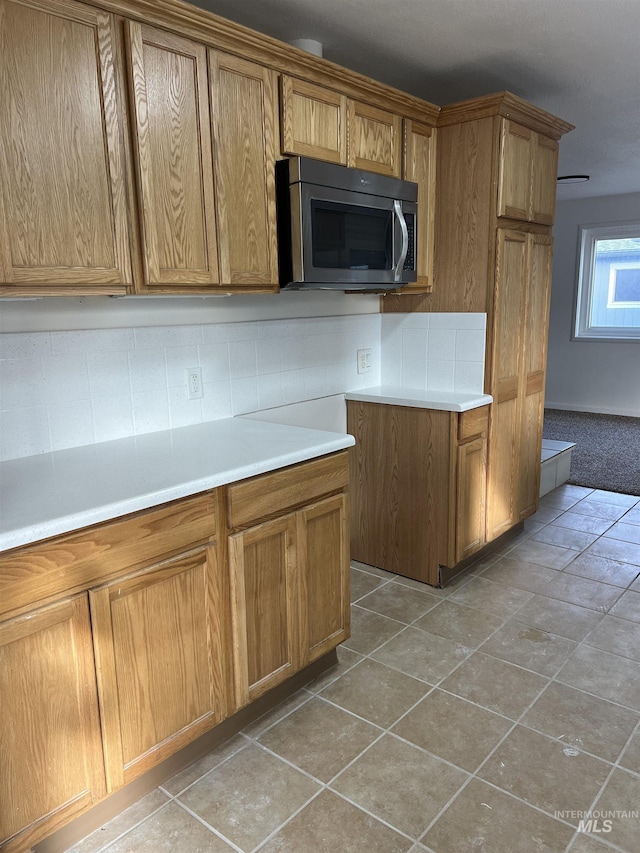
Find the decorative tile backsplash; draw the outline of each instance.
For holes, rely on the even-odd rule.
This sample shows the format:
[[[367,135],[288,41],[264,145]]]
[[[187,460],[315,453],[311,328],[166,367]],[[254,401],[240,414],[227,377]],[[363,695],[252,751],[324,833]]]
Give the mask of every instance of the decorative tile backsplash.
[[[382,361],[381,378],[382,384],[421,389],[478,393],[483,392],[484,378],[486,324],[486,315],[482,313],[415,313],[411,314],[382,314]]]
[[[0,460],[9,459],[223,418],[384,383],[411,387],[482,391],[485,316],[473,314],[426,314],[394,315],[366,314],[335,317],[97,330],[0,334]],[[201,367],[204,394],[202,399],[187,399],[187,369]],[[372,372],[357,374],[357,349],[372,349]]]

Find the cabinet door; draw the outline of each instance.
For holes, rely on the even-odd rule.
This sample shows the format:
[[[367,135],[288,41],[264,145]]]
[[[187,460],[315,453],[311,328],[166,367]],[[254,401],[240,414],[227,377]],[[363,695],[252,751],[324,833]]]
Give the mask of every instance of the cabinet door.
[[[348,165],[354,167],[386,175],[401,177],[402,117],[357,101],[349,101]]]
[[[86,595],[79,595],[17,618],[0,623],[0,693],[2,704],[0,716],[0,846],[3,850],[24,851],[87,808],[104,793],[104,773],[102,764],[98,710],[88,607]]]
[[[131,86],[135,117],[134,136],[139,194],[142,206],[144,271],[146,284],[152,287],[206,286],[219,282],[215,221],[206,48],[175,35],[133,22],[127,22]]]
[[[532,180],[534,132],[510,121],[503,119],[501,129],[497,216],[526,221],[530,219]]]
[[[486,468],[486,438],[480,438],[458,446],[457,456],[456,521],[456,562],[460,562],[481,548],[485,542]]]
[[[436,134],[435,129],[411,120],[404,119],[404,179],[418,183],[418,228],[416,236],[417,269],[418,273],[417,280],[404,286],[403,293],[418,289],[422,292],[431,292],[433,285],[433,265],[435,206],[435,152]]]
[[[283,75],[281,79],[281,133],[282,153],[311,157],[330,162],[347,165],[347,100],[345,96],[317,85]]]
[[[297,625],[298,593],[296,586],[296,519],[294,513],[230,536],[229,549],[235,684],[237,706],[245,705],[288,677],[300,668],[299,642]]]
[[[166,758],[220,721],[226,713],[221,621],[224,609],[213,547],[157,566],[131,577],[114,581],[90,592],[108,791],[115,790]]]
[[[326,499],[297,513],[297,550],[301,600],[300,604],[302,665],[306,665],[332,649],[349,636],[349,541],[347,499],[345,495],[338,495]]]
[[[275,72],[238,58],[211,51],[209,57],[218,233],[220,275],[222,284],[253,287],[278,286],[275,185],[276,81]]]
[[[111,15],[71,0],[50,0],[45,4],[36,0],[4,0],[0,5],[0,174],[0,282],[11,286],[0,292],[12,293],[31,288],[54,294],[67,285],[81,288],[83,292],[124,293],[132,281],[128,236],[129,232],[120,110],[116,81],[114,20]]]
[[[526,304],[523,326],[523,355],[520,408],[520,431],[518,519],[522,519],[536,511],[538,501],[542,432],[544,409],[544,397],[552,255],[552,238],[544,235],[528,235],[528,268],[526,294]]]
[[[521,355],[527,267],[527,234],[498,228],[497,241],[496,270],[492,329],[489,352],[490,366],[490,392],[494,398],[491,411],[488,461],[487,530],[487,542],[492,540],[507,530],[517,521],[516,500],[519,441],[519,397],[521,381]]]
[[[554,140],[535,133],[534,143],[532,149],[533,163],[532,206],[530,219],[535,222],[547,225],[553,225],[556,199],[557,180],[558,143]]]

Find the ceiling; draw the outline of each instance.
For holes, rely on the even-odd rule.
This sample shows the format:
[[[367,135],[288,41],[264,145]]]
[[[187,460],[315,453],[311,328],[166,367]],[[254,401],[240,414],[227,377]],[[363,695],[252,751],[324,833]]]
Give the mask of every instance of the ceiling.
[[[507,89],[577,127],[561,141],[559,174],[590,174],[590,182],[559,187],[558,200],[627,193],[640,191],[640,0],[394,0],[191,0],[197,5],[284,41],[306,38],[322,42],[325,58],[437,104],[442,105]]]

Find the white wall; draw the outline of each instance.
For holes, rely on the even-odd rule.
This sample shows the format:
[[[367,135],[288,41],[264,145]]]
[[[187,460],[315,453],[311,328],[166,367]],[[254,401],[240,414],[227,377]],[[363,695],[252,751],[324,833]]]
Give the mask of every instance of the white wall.
[[[549,408],[640,416],[640,342],[571,341],[575,293],[577,284],[578,242],[578,227],[582,225],[619,222],[640,219],[640,193],[561,202],[557,205],[556,222],[554,229],[554,254],[545,406]]]

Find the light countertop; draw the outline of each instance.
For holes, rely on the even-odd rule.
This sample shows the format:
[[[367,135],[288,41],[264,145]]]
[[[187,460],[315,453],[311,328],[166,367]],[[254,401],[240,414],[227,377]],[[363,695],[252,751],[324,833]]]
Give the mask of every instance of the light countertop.
[[[463,412],[489,404],[493,402],[493,396],[480,393],[453,392],[432,390],[410,389],[387,385],[368,388],[346,393],[346,400],[370,402],[384,404],[458,412]]]
[[[0,464],[0,551],[41,540],[243,479],[341,450],[355,444],[350,435],[251,420],[237,417],[6,461]]]

